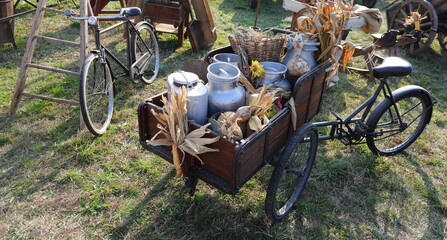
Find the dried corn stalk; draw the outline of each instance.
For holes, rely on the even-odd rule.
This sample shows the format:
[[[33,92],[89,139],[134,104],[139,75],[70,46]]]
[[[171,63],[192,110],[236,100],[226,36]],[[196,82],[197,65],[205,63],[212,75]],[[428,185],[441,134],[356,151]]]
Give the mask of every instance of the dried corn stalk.
[[[176,177],[179,177],[183,175],[181,168],[184,158],[180,159],[178,151],[179,149],[185,156],[185,152],[195,157],[201,161],[200,157],[197,155],[208,152],[215,152],[220,150],[205,147],[205,145],[217,142],[220,137],[210,138],[204,138],[203,136],[210,131],[207,128],[208,124],[190,132],[188,128],[187,113],[187,91],[183,86],[178,94],[173,90],[171,90],[171,101],[167,101],[166,97],[162,95],[162,101],[164,105],[162,113],[157,113],[151,108],[151,112],[158,121],[157,128],[160,129],[158,133],[153,136],[147,143],[156,146],[171,146],[172,150],[174,166],[176,170]],[[165,138],[156,139],[160,135]]]
[[[337,73],[338,66],[338,62],[341,56],[340,50],[341,46],[339,46],[343,32],[342,32],[347,18],[351,16],[353,1],[337,0],[316,0],[313,5],[306,5],[306,6],[312,17],[310,18],[306,16],[298,18],[298,29],[305,34],[318,37],[320,44],[320,56],[316,59],[324,61],[329,59],[333,62],[332,72],[328,75],[328,79]]]
[[[276,98],[276,90],[270,91],[266,91],[266,87],[267,86],[263,85],[259,92],[255,97],[250,99],[249,105],[252,109],[252,117],[250,117],[248,126],[252,131],[258,132],[264,128],[269,121],[265,115],[272,105]]]

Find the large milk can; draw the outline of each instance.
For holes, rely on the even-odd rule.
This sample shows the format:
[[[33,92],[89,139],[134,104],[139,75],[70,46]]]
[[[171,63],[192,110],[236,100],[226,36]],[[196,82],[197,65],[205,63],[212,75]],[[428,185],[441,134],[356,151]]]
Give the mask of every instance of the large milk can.
[[[219,112],[231,111],[235,111],[241,106],[245,105],[245,91],[243,87],[238,84],[238,80],[240,73],[239,69],[233,65],[228,63],[222,62],[219,62],[208,65],[208,72],[207,76],[208,80],[208,116],[211,116]]]
[[[168,76],[168,100],[170,100],[170,94],[172,88],[177,93],[179,92],[182,86],[186,87],[188,99],[187,104],[187,111],[188,119],[194,121],[199,124],[204,124],[207,119],[208,105],[207,106],[208,98],[208,89],[196,74],[189,72],[182,71],[173,73]]]

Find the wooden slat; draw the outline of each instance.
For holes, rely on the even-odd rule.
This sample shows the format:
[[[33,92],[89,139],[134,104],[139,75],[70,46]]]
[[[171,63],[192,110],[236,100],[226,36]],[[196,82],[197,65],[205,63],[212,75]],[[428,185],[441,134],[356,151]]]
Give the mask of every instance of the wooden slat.
[[[160,23],[156,23],[155,26],[156,31],[159,32],[165,33],[176,34],[178,33],[178,29],[172,25],[168,24]]]
[[[50,42],[58,43],[67,45],[75,47],[80,47],[81,44],[77,42],[65,40],[50,37],[42,36],[35,36],[35,38],[44,40]]]
[[[79,77],[80,75],[80,73],[67,70],[56,68],[46,66],[35,64],[30,63],[26,65],[28,66],[26,67],[30,67],[45,70],[50,71],[57,72],[65,74],[67,74]]]
[[[25,87],[26,79],[26,74],[27,64],[31,62],[32,56],[33,56],[37,40],[33,37],[38,34],[44,14],[44,10],[43,12],[42,9],[46,4],[47,0],[40,0],[37,8],[36,13],[33,19],[33,24],[31,28],[24,55],[22,59],[21,66],[18,78],[14,92],[11,102],[10,110],[9,111],[9,115],[12,116],[17,112],[19,102],[20,102],[21,93],[22,93]]]
[[[56,102],[65,104],[74,105],[76,106],[79,105],[79,102],[75,101],[62,99],[58,98],[51,97],[40,95],[23,92],[22,91],[21,95],[33,98],[35,98],[43,100]]]
[[[52,12],[57,13],[63,15],[65,15],[64,11],[51,8],[47,7],[43,7],[42,10],[49,12]],[[72,14],[72,16],[80,17],[79,16],[81,15],[77,14]]]

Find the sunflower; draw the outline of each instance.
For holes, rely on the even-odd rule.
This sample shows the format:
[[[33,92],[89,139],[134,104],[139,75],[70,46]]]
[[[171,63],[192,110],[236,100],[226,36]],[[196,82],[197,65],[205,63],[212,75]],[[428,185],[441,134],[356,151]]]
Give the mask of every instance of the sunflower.
[[[252,75],[252,77],[263,77],[264,75],[265,70],[259,62],[260,61],[254,60],[253,60],[251,65],[250,67],[250,71]]]

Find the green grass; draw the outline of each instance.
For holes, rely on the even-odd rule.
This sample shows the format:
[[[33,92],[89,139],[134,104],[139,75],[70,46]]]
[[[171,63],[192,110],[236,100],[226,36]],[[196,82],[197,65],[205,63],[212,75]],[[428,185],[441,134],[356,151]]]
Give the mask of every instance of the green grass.
[[[285,221],[275,224],[269,223],[264,213],[265,192],[273,167],[267,164],[233,197],[199,181],[195,195],[190,197],[182,179],[174,179],[173,165],[141,148],[138,137],[137,106],[142,100],[165,90],[167,75],[181,68],[187,60],[203,58],[209,49],[193,52],[187,39],[181,47],[176,46],[176,35],[163,34],[159,36],[162,59],[159,78],[149,86],[133,83],[126,78],[119,78],[116,83],[117,92],[114,115],[109,129],[102,137],[94,137],[86,130],[79,130],[79,108],[23,97],[17,114],[11,119],[7,114],[33,17],[32,14],[15,19],[15,37],[19,49],[15,50],[8,44],[0,44],[0,238],[7,239],[193,239],[447,239],[447,181],[446,107],[446,75],[447,53],[441,50],[436,40],[428,51],[416,57],[405,57],[413,64],[414,70],[411,76],[391,81],[393,89],[410,84],[420,85],[427,89],[439,100],[430,124],[419,140],[401,155],[390,157],[374,156],[365,145],[346,147],[338,141],[320,142],[316,163],[303,195],[297,203],[296,208]],[[325,92],[322,109],[313,121],[334,120],[331,110],[344,117],[372,93],[375,83],[354,72],[340,73],[340,83]],[[210,5],[218,32],[218,38],[212,49],[229,45],[227,37],[231,30],[239,25],[250,26],[254,24],[255,10],[248,8],[245,0],[210,0]],[[77,100],[78,79],[34,69],[28,73],[27,92]],[[34,60],[39,63],[77,71],[79,64],[77,49],[39,42]],[[262,0],[257,25],[262,28],[273,26],[283,28],[290,26],[291,14],[283,10],[279,0]],[[52,23],[42,29],[46,36],[68,39],[78,39],[78,24],[55,14],[47,14]],[[123,54],[121,34],[113,31],[107,38],[107,44]],[[353,31],[348,37],[355,43],[365,45],[372,39],[361,31]],[[59,9],[75,8],[70,1],[59,2]],[[30,6],[21,1],[17,11],[30,10]],[[382,1],[378,3],[379,8],[387,5]],[[362,58],[353,60],[361,65]]]

